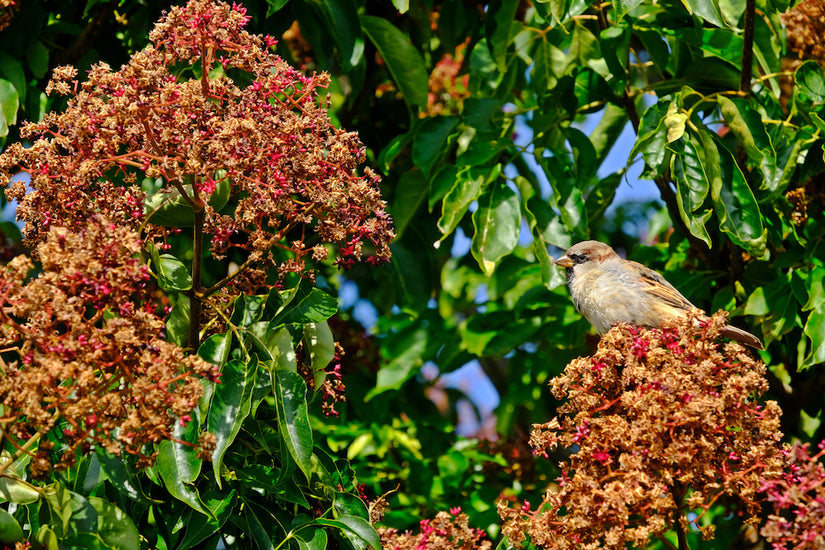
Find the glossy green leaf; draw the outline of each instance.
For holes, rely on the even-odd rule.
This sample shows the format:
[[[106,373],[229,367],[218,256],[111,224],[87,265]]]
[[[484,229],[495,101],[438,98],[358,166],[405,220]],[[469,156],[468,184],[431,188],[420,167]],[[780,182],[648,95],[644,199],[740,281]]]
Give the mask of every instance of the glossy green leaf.
[[[274,386],[278,425],[281,437],[292,458],[309,480],[311,467],[310,459],[313,451],[313,438],[309,420],[306,398],[306,384],[300,374],[288,370],[276,369],[274,373]]]
[[[513,251],[518,243],[521,226],[521,219],[520,202],[516,193],[502,182],[490,186],[486,192],[479,198],[477,210],[473,213],[472,218],[475,231],[472,241],[472,253],[485,275],[491,276],[499,260]]]
[[[804,327],[804,333],[807,352],[800,363],[799,368],[804,369],[814,365],[825,363],[825,307],[821,307],[812,311],[809,315]]]
[[[709,165],[719,170],[712,180],[711,193],[714,205],[714,210],[720,221],[720,228],[737,244],[741,246],[750,254],[758,258],[763,258],[767,252],[767,233],[764,228],[760,211],[755,198],[741,170],[730,152],[724,146],[718,147],[719,157],[718,163],[711,161]],[[712,140],[706,138],[703,142],[707,146]]]
[[[311,3],[326,24],[326,29],[335,41],[340,51],[342,66],[345,72],[350,70],[360,62],[364,52],[364,41],[359,22],[357,7],[353,0],[319,0]]]
[[[326,550],[328,537],[325,531],[322,528],[312,529],[313,530],[304,529],[299,532],[296,540],[298,544],[299,550]]]
[[[343,515],[334,520],[322,518],[315,519],[316,524],[337,528],[356,548],[365,548],[368,546],[374,550],[381,550],[381,541],[374,527],[365,519],[357,516]]]
[[[412,159],[416,166],[420,168],[427,180],[431,176],[431,172],[441,157],[448,152],[448,144],[450,136],[459,122],[459,118],[452,116],[435,116],[425,120],[414,137],[412,147]]]
[[[669,103],[660,102],[653,105],[646,110],[642,117],[636,141],[629,155],[629,163],[639,154],[642,155],[647,167],[643,175],[652,179],[661,173],[665,161],[667,138],[667,130],[664,120],[669,108]]]
[[[48,49],[41,40],[35,40],[29,44],[26,50],[26,58],[30,69],[35,77],[39,79],[43,78],[46,74],[49,68],[49,53]]]
[[[727,24],[719,7],[718,0],[682,0],[682,3],[687,7],[689,12],[698,16],[710,23],[718,27],[725,27]]]
[[[17,123],[17,113],[19,106],[19,98],[18,93],[11,82],[0,78],[0,137],[5,137],[9,132],[9,127]]]
[[[198,513],[191,509],[184,513],[181,520],[185,527],[184,537],[177,543],[176,550],[185,550],[194,547],[199,543],[219,532],[221,528],[233,514],[237,498],[237,494],[234,489],[226,493],[216,490],[210,490],[202,495],[203,504],[211,513],[211,517]]]
[[[25,102],[27,90],[27,79],[20,59],[16,59],[4,51],[0,50],[0,79],[4,79],[11,82],[21,102]]]
[[[325,378],[325,369],[335,356],[335,344],[334,337],[327,322],[320,323],[308,323],[303,326],[303,340],[307,351],[314,376],[315,386],[316,391],[320,391],[322,385]]]
[[[472,204],[481,194],[488,183],[495,180],[501,172],[501,168],[498,164],[493,170],[467,169],[458,173],[459,178],[444,198],[442,204],[442,214],[437,225],[442,234],[446,236],[452,233]]]
[[[620,20],[622,18],[631,10],[640,5],[641,5],[644,0],[616,0],[613,6],[616,13],[616,18]]]
[[[207,417],[207,431],[216,437],[216,443],[212,455],[212,465],[218,487],[222,487],[222,480],[221,469],[225,453],[238,434],[244,421],[250,412],[252,392],[255,386],[257,370],[257,361],[254,357],[248,362],[231,360],[222,366],[220,383],[216,385]]]
[[[0,507],[0,543],[7,545],[12,545],[16,542],[24,540],[24,533],[21,527],[14,517],[5,510]]]
[[[495,0],[489,4],[485,21],[485,29],[488,42],[493,58],[501,71],[506,70],[506,55],[508,46],[510,41],[511,27],[514,21],[517,7],[518,9],[519,0]]]
[[[762,116],[750,107],[746,101],[738,98],[730,99],[721,96],[719,99],[720,111],[728,126],[753,163],[758,167],[763,176],[762,189],[776,189],[779,185],[778,179],[782,177],[783,172],[777,169],[775,152],[769,136],[762,121]]]
[[[383,18],[367,15],[362,15],[360,19],[362,30],[376,47],[390,72],[398,88],[403,94],[405,101],[412,105],[425,106],[427,102],[428,84],[428,74],[423,60],[420,53],[411,43],[408,36],[403,33],[391,23]]]
[[[273,321],[283,324],[317,322],[324,321],[337,312],[338,304],[336,299],[323,291],[315,287],[309,282],[302,279],[299,284],[292,288],[281,292],[282,302]]]
[[[421,170],[414,169],[404,173],[399,180],[396,189],[394,201],[390,211],[395,227],[397,238],[401,238],[408,224],[414,219],[417,212],[427,197],[429,188],[426,178]]]
[[[141,489],[139,476],[129,469],[126,462],[121,457],[117,457],[109,454],[103,449],[99,447],[95,449],[97,458],[105,475],[107,480],[122,494],[138,502],[146,503],[150,502]]]
[[[188,339],[190,323],[190,301],[187,295],[178,295],[175,304],[172,309],[166,323],[167,336],[170,341],[180,346],[184,346]]]
[[[244,508],[244,515],[249,529],[248,533],[257,546],[258,550],[276,550],[268,532],[270,530],[264,527],[251,505]]]
[[[820,66],[814,61],[806,61],[797,69],[794,78],[796,86],[795,89],[796,94],[809,104],[818,105],[825,102],[825,74]]]
[[[154,193],[147,196],[144,202],[144,209],[147,217],[153,224],[170,227],[192,227],[194,224],[194,214],[190,204],[186,200],[177,189],[169,188]],[[191,193],[191,185],[188,189]]]
[[[5,475],[0,478],[0,500],[22,505],[33,503],[40,499],[41,493],[37,487],[21,479],[9,475]]]
[[[89,497],[89,502],[97,512],[97,533],[108,546],[122,550],[138,550],[140,546],[140,537],[136,527],[129,515],[108,501],[97,497]]]
[[[423,363],[421,357],[426,347],[428,338],[427,331],[423,329],[402,333],[398,335],[402,342],[394,352],[388,363],[383,365],[377,376],[376,384],[366,395],[365,400],[368,401],[377,395],[391,389],[398,389],[405,382],[416,373]]]
[[[241,295],[235,301],[232,314],[230,319],[233,324],[238,327],[247,327],[261,319],[264,313],[267,296],[258,295],[254,296],[247,296]]]
[[[186,266],[178,259],[174,256],[169,254],[161,254],[158,259],[159,263],[155,268],[157,271],[159,285],[165,292],[181,292],[191,289],[192,285],[192,279]]]
[[[204,505],[197,489],[193,484],[197,479],[201,470],[202,462],[197,456],[196,450],[191,446],[168,440],[164,440],[157,445],[158,456],[154,468],[162,480],[169,494],[188,505],[195,510],[206,515],[212,515]],[[176,438],[185,441],[196,441],[198,433],[198,425],[197,418],[193,418],[183,426],[176,424],[173,433]]]
[[[227,360],[231,348],[232,338],[232,333],[228,332],[224,334],[214,334],[205,339],[201,344],[198,350],[198,356],[207,361],[216,365],[221,365]]]

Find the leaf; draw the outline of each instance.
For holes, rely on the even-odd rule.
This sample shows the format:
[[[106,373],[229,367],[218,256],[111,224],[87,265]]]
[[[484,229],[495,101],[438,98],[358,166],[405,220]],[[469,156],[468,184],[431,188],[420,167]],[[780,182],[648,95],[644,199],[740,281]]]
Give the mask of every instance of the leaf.
[[[181,294],[177,296],[175,304],[172,309],[166,323],[167,336],[169,340],[179,346],[183,346],[187,343],[190,324],[190,301],[188,296]]]
[[[629,11],[638,6],[641,5],[644,0],[615,0],[613,6],[616,13],[616,21],[621,20]]]
[[[156,266],[158,273],[158,284],[165,292],[179,292],[186,291],[192,288],[192,280],[188,270],[184,264],[174,256],[169,254],[163,254],[158,257],[158,265]]]
[[[18,92],[10,81],[4,79],[0,79],[0,138],[5,137],[9,132],[9,127],[17,123],[17,113],[19,106],[19,99]]]
[[[412,159],[416,166],[420,168],[426,178],[429,179],[433,168],[444,154],[448,153],[448,139],[458,124],[460,119],[453,116],[435,116],[426,119],[414,136],[412,147]]]
[[[381,550],[381,540],[376,531],[366,519],[357,516],[343,515],[334,520],[322,518],[319,518],[313,521],[320,525],[337,528],[357,549],[363,548],[367,545],[374,550]]]
[[[706,21],[718,27],[724,27],[728,26],[718,5],[718,0],[682,0],[682,2],[691,14],[697,15]]]
[[[428,194],[428,183],[421,170],[414,169],[404,173],[399,180],[396,187],[395,198],[392,204],[390,212],[394,223],[397,238],[401,238],[408,224],[415,219],[415,215]]]
[[[471,205],[481,194],[485,186],[491,181],[496,180],[501,173],[501,166],[497,165],[491,170],[473,168],[464,170],[458,173],[459,178],[451,189],[445,196],[442,203],[442,214],[437,224],[443,236],[447,236],[453,232]]]
[[[421,328],[410,333],[403,333],[397,336],[402,339],[403,344],[398,346],[397,352],[392,355],[392,359],[379,370],[375,386],[367,394],[363,400],[368,401],[377,395],[391,389],[397,389],[419,369],[423,363],[421,357],[425,350],[428,338],[427,331]]]
[[[214,334],[205,339],[201,344],[198,350],[198,356],[207,361],[216,365],[222,365],[227,360],[231,348],[232,336],[231,331],[224,334]]]
[[[473,224],[475,229],[471,248],[473,255],[486,276],[491,276],[499,260],[513,251],[518,243],[521,226],[520,202],[516,193],[502,182],[499,184],[493,185],[479,198],[477,210],[472,215]]]
[[[775,152],[769,136],[765,129],[761,115],[750,107],[747,101],[736,98],[732,100],[720,95],[719,99],[720,111],[728,126],[751,160],[759,169],[763,177],[762,189],[776,189],[779,185],[779,179],[783,176],[783,171],[777,169]]]
[[[263,295],[249,296],[240,295],[235,301],[230,321],[237,327],[247,327],[258,321],[264,316],[265,306],[268,297]]]
[[[15,542],[22,541],[25,536],[21,527],[15,518],[8,512],[0,507],[0,543],[4,545],[14,545]]]
[[[711,177],[708,173],[708,160],[706,156],[708,152],[694,134],[690,134],[687,139],[681,141],[674,149],[674,154],[671,159],[671,172],[677,187],[677,203],[680,215],[691,233],[710,247],[712,242],[705,226],[712,212],[710,209],[699,212],[708,194]],[[719,156],[715,151],[715,145],[711,143],[713,149],[710,153],[715,157]]]
[[[138,531],[131,518],[119,508],[106,500],[98,497],[89,497],[89,502],[97,512],[97,533],[108,546],[122,550],[138,550],[140,546],[140,539]]]
[[[643,175],[652,179],[661,173],[664,163],[667,139],[667,129],[664,123],[664,119],[670,108],[670,103],[659,102],[653,105],[646,110],[642,117],[636,141],[628,157],[628,165],[632,162],[637,155],[641,154],[648,168]]]
[[[796,71],[794,78],[796,85],[794,89],[797,95],[811,104],[815,105],[822,104],[825,100],[825,75],[817,62],[813,61],[805,61]]]
[[[303,326],[303,340],[310,359],[310,363],[314,376],[316,392],[321,390],[322,385],[326,376],[325,369],[335,357],[335,343],[333,335],[327,322],[309,323]]]
[[[676,100],[669,105],[668,111],[664,119],[664,126],[666,130],[666,143],[671,143],[679,139],[683,136],[688,118],[687,114],[679,109]]]
[[[423,59],[419,51],[411,44],[409,37],[383,18],[363,14],[360,19],[362,30],[374,44],[384,61],[398,88],[408,103],[422,107],[426,106],[428,97],[428,76]]]
[[[169,440],[163,440],[157,446],[158,456],[154,468],[162,480],[169,494],[204,515],[211,515],[210,511],[203,505],[198,491],[192,484],[197,479],[200,472],[202,463],[193,447]],[[176,439],[187,441],[192,441],[197,438],[198,428],[197,418],[195,417],[187,423],[185,427],[176,424],[173,434]]]
[[[338,309],[338,303],[335,298],[307,282],[302,281],[290,299],[273,320],[282,324],[320,322],[324,321],[336,313]]]
[[[310,3],[327,25],[327,30],[333,37],[341,54],[342,67],[345,73],[349,71],[363,58],[364,42],[359,21],[357,8],[353,0],[314,0]]]
[[[169,227],[192,227],[194,223],[194,214],[191,206],[176,188],[166,188],[148,195],[144,201],[144,209],[147,218],[154,224]],[[191,186],[184,186],[187,192],[191,192]]]
[[[42,79],[48,71],[49,65],[49,50],[40,40],[36,40],[31,42],[26,50],[26,58],[33,75],[38,79]]]
[[[15,477],[11,477],[11,473],[0,477],[0,499],[20,505],[30,504],[35,502],[40,499],[41,495],[40,491],[34,486],[23,480]]]
[[[510,30],[515,18],[516,11],[519,4],[519,0],[494,0],[488,5],[485,20],[485,31],[488,41],[488,46],[497,65],[502,72],[506,69],[506,55],[510,37]]]
[[[711,162],[710,166],[719,168],[718,177],[712,178],[711,194],[714,205],[714,210],[720,221],[720,228],[738,245],[757,258],[764,258],[767,253],[767,232],[764,228],[761,214],[755,198],[741,170],[732,155],[725,147],[718,147],[719,163]],[[703,142],[707,147],[711,140],[711,134],[707,133]]]
[[[213,517],[205,516],[190,509],[182,515],[180,520],[186,527],[184,537],[175,545],[176,550],[186,550],[198,544],[219,531],[233,513],[237,495],[234,489],[227,494],[213,489],[205,493],[202,498],[205,506],[211,512]]]
[[[327,534],[323,529],[319,528],[314,530],[302,529],[297,535],[297,542],[300,550],[325,550],[327,547]],[[311,538],[307,538],[311,533]]]
[[[95,448],[97,461],[99,461],[108,481],[121,493],[138,502],[147,503],[151,502],[144,494],[140,486],[139,478],[131,472],[123,458],[114,456],[109,454],[99,446]]]
[[[309,481],[310,477],[311,463],[311,458],[313,450],[313,439],[308,414],[306,398],[306,385],[303,379],[298,373],[282,369],[276,369],[274,373],[274,381],[275,401],[279,431],[282,439],[291,456]]]
[[[255,386],[257,370],[257,359],[253,357],[249,362],[231,360],[222,367],[220,383],[216,385],[207,417],[207,431],[216,437],[216,443],[212,455],[212,467],[218,487],[222,487],[221,467],[223,463],[224,454],[235,439],[241,428],[243,422],[250,412],[252,392]]]
[[[799,365],[800,371],[815,365],[825,362],[825,307],[820,307],[810,312],[803,331],[805,336],[807,353]]]

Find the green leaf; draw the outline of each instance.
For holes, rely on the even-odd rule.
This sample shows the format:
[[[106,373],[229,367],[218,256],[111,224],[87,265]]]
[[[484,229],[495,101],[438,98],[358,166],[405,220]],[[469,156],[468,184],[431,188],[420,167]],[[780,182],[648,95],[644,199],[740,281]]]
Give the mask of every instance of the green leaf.
[[[776,189],[785,172],[777,169],[775,152],[769,136],[762,121],[762,116],[752,108],[747,101],[738,98],[730,99],[720,95],[719,99],[720,111],[723,117],[750,159],[759,169],[763,177],[762,189]]]
[[[217,173],[222,171],[217,171],[214,178],[217,180],[215,188],[208,200],[210,206],[216,211],[220,211],[228,202],[231,195],[232,187],[231,180],[224,174]]]
[[[100,447],[95,447],[96,457],[100,464],[109,482],[121,493],[138,502],[147,503],[151,502],[144,494],[140,486],[139,478],[134,473],[130,471],[125,460],[121,457],[117,457],[110,454]]]
[[[682,0],[682,2],[691,14],[697,15],[706,21],[718,27],[724,27],[728,26],[718,5],[718,0]]]
[[[30,68],[34,76],[38,79],[42,79],[48,71],[49,65],[49,50],[40,40],[36,40],[30,43],[26,51],[26,57]]]
[[[192,288],[192,280],[188,270],[184,264],[174,256],[169,254],[163,254],[158,257],[159,264],[156,266],[158,277],[158,284],[165,292],[179,292],[186,291]]]
[[[451,134],[458,124],[460,119],[453,116],[434,116],[425,120],[414,137],[412,148],[412,158],[415,165],[421,169],[427,179],[430,178],[432,169],[437,163],[449,150],[448,143]]]
[[[391,207],[390,211],[395,227],[397,238],[401,238],[408,224],[415,219],[415,215],[428,194],[428,183],[421,170],[414,169],[404,173],[399,180],[396,188],[395,197]]]
[[[244,509],[245,514],[244,517],[246,519],[249,529],[248,533],[257,546],[258,550],[275,550],[275,547],[268,533],[269,529],[264,528],[260,520],[257,516],[252,506],[245,506]]]
[[[252,392],[255,387],[257,370],[257,360],[254,356],[249,362],[231,360],[222,367],[220,383],[216,385],[207,417],[207,431],[216,436],[216,443],[212,455],[212,465],[218,487],[222,487],[221,467],[223,463],[224,454],[235,439],[241,428],[243,422],[250,412]]]
[[[36,487],[21,479],[15,477],[11,477],[11,473],[0,477],[0,499],[20,505],[30,504],[39,500],[41,493]]]
[[[190,324],[190,301],[188,296],[179,294],[168,318],[166,324],[167,337],[173,343],[179,346],[184,346],[188,339]]]
[[[24,538],[24,533],[21,527],[14,517],[5,510],[0,507],[0,543],[7,545],[14,545],[15,542],[22,541]]]
[[[825,100],[825,75],[819,64],[814,61],[805,61],[797,70],[794,76],[795,84],[795,94],[807,102],[814,105],[822,104]]]
[[[273,321],[283,324],[320,322],[324,321],[336,313],[338,309],[338,303],[336,299],[318,288],[314,287],[310,283],[302,281],[288,301],[278,313]]]
[[[154,224],[169,227],[192,227],[194,223],[194,214],[191,206],[176,188],[167,188],[147,195],[144,201],[144,209],[147,218]],[[184,186],[185,190],[191,194],[191,186]]]
[[[674,149],[674,154],[671,159],[671,172],[677,187],[677,203],[680,215],[691,233],[711,247],[711,240],[706,228],[706,224],[712,212],[710,209],[700,210],[708,194],[712,177],[708,172],[711,168],[708,163],[714,163],[718,156],[715,145],[711,142],[707,150],[695,134],[691,133],[687,138],[680,141]]]
[[[800,363],[799,368],[806,369],[812,366],[825,362],[825,306],[812,310],[804,326],[804,331],[807,353],[804,358]]]
[[[455,229],[471,205],[481,194],[487,184],[497,178],[501,171],[501,165],[496,165],[492,170],[478,169],[469,169],[463,170],[458,173],[459,178],[451,189],[445,196],[442,203],[442,214],[437,224],[439,229],[444,236],[451,234]]]
[[[764,228],[760,211],[754,195],[733,156],[723,145],[718,148],[720,162],[711,164],[719,169],[718,176],[712,179],[711,194],[714,205],[714,210],[720,221],[720,227],[738,245],[757,258],[764,258],[767,253],[767,232]],[[708,147],[711,140],[708,132],[702,142]]]
[[[350,542],[356,549],[365,548],[367,545],[374,550],[381,550],[381,540],[376,531],[366,519],[356,516],[343,515],[334,520],[322,518],[319,518],[313,521],[320,525],[337,528]]]
[[[89,502],[97,512],[97,533],[108,546],[122,550],[138,550],[140,546],[140,539],[138,531],[131,518],[119,508],[108,501],[98,497],[89,497]]]
[[[516,10],[519,4],[519,0],[494,0],[488,5],[487,12],[485,19],[486,35],[488,39],[488,45],[491,50],[492,55],[497,65],[502,72],[506,70],[506,55],[510,37],[510,30],[515,18]]]
[[[621,20],[629,11],[638,6],[641,5],[644,0],[615,0],[613,4],[614,9],[616,13],[616,20]]]
[[[319,528],[314,530],[302,529],[297,535],[297,539],[299,550],[326,550],[328,537],[326,533],[323,529]]]
[[[477,210],[473,213],[472,218],[475,230],[471,248],[473,255],[486,276],[491,276],[499,260],[513,251],[518,243],[521,226],[521,219],[520,202],[516,193],[505,184],[501,182],[490,186],[486,192],[479,198]]]
[[[266,302],[268,297],[263,295],[249,296],[240,295],[235,301],[232,314],[230,319],[233,324],[238,327],[247,327],[260,320],[263,316]]]
[[[359,23],[357,7],[353,0],[314,0],[311,5],[327,25],[326,29],[333,37],[341,54],[342,67],[345,73],[349,71],[359,63],[363,56],[364,50],[364,42]]]
[[[231,348],[232,336],[231,331],[224,334],[214,334],[210,336],[202,342],[198,350],[198,356],[207,361],[216,365],[221,365],[227,360]]]
[[[162,480],[169,494],[202,514],[211,516],[211,512],[204,506],[197,489],[193,484],[197,479],[200,472],[202,463],[193,447],[169,440],[163,440],[157,446],[158,456],[154,468]],[[197,418],[193,418],[184,426],[176,424],[173,434],[176,439],[187,441],[197,440],[198,426]]]
[[[410,42],[409,37],[383,18],[366,15],[360,17],[362,30],[374,44],[384,61],[398,88],[408,103],[422,107],[426,106],[428,98],[428,74],[421,54]]]
[[[311,368],[314,374],[315,390],[319,392],[326,376],[325,369],[335,356],[335,343],[333,335],[327,322],[309,323],[303,326],[303,341],[309,355]]]
[[[281,437],[288,451],[308,480],[310,479],[311,463],[311,458],[313,450],[313,439],[308,414],[306,398],[306,385],[303,379],[298,373],[289,370],[275,369],[274,378],[275,401],[278,419],[278,425]]]
[[[423,363],[421,357],[426,348],[428,338],[427,331],[422,328],[411,332],[402,333],[397,336],[401,343],[396,348],[391,356],[391,360],[379,370],[375,386],[367,394],[364,400],[368,401],[377,395],[391,389],[397,389],[419,369]]]
[[[668,131],[663,121],[669,110],[670,102],[660,102],[653,105],[646,110],[642,117],[636,141],[629,155],[628,164],[630,164],[637,155],[641,154],[648,169],[642,174],[652,179],[659,175],[665,165],[664,161],[666,153],[667,133]]]
[[[9,127],[17,123],[17,113],[19,106],[19,99],[18,92],[9,80],[0,79],[0,137],[8,136]]]
[[[13,57],[0,49],[0,77],[11,82],[19,97],[21,102],[25,102],[28,87],[27,80],[23,67],[20,60]]]

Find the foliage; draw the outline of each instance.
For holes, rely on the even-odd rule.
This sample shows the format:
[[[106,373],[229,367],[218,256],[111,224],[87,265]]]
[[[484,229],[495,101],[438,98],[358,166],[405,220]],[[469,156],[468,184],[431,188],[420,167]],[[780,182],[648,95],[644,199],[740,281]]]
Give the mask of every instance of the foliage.
[[[769,399],[779,403],[786,440],[822,441],[825,323],[822,185],[825,94],[817,0],[740,0],[500,1],[476,4],[459,1],[247,0],[232,24],[279,39],[270,49],[264,38],[212,27],[198,38],[213,50],[178,51],[171,33],[147,47],[147,31],[169,3],[158,0],[32,2],[20,3],[0,37],[0,132],[8,143],[2,173],[16,180],[17,162],[32,172],[34,193],[14,182],[32,242],[49,238],[49,226],[83,227],[96,214],[141,231],[142,259],[154,276],[141,303],[154,303],[166,322],[166,339],[221,367],[221,384],[209,385],[187,425],[174,427],[173,439],[193,441],[201,430],[217,435],[210,469],[182,442],[157,443],[157,464],[144,471],[103,451],[81,455],[71,468],[33,485],[20,462],[4,466],[4,521],[26,526],[29,541],[91,547],[249,546],[307,548],[379,545],[365,502],[386,495],[386,528],[421,530],[422,520],[459,505],[472,525],[501,540],[495,499],[541,502],[567,453],[536,459],[527,443],[530,426],[552,420],[559,405],[546,386],[575,358],[593,353],[596,338],[574,309],[552,256],[580,239],[597,238],[659,271],[695,303],[710,313],[721,308],[765,342]],[[493,430],[476,387],[467,394],[448,386],[447,376],[475,359],[499,395]],[[702,517],[717,530],[701,548],[727,548],[743,524],[720,503]],[[74,99],[45,95],[51,68],[76,65],[79,76],[58,72]],[[365,162],[382,173],[381,190],[397,236],[386,250],[390,229]],[[475,434],[487,442],[455,437],[456,425],[467,429],[466,409],[488,423]],[[320,398],[342,395],[338,375],[347,389],[336,420],[324,416]],[[3,222],[6,260],[22,252],[16,227]],[[655,201],[625,183],[639,169],[655,190]],[[294,88],[280,86],[274,74],[257,74],[253,60],[292,78]],[[342,186],[370,189],[350,213]],[[391,249],[391,262],[377,267],[351,263],[362,254],[386,258]],[[75,174],[66,158],[97,159]],[[764,531],[782,544],[794,543],[784,532]],[[286,103],[271,119],[262,107]],[[326,230],[325,223],[346,225],[344,234]],[[25,119],[36,122],[31,134],[20,133]],[[128,78],[147,77],[134,89]],[[197,250],[202,234],[213,239]]]

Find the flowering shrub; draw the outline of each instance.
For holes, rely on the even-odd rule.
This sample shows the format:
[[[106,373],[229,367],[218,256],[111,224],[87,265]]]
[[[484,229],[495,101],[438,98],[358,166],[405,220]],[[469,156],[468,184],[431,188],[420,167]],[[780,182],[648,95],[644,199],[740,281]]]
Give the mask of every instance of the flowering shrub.
[[[549,489],[539,507],[513,506],[503,499],[498,503],[505,536],[516,545],[528,537],[534,545],[544,548],[623,548],[628,544],[644,548],[651,537],[662,538],[667,531],[676,529],[681,549],[686,547],[685,531],[694,526],[706,538],[713,537],[713,526],[702,524],[702,516],[716,503],[723,503],[754,522],[760,510],[759,492],[765,481],[779,478],[784,462],[780,445],[779,410],[775,402],[760,403],[755,399],[766,390],[765,367],[737,343],[717,344],[718,335],[727,318],[719,313],[705,323],[693,317],[659,330],[647,330],[621,324],[604,335],[594,356],[578,358],[568,365],[563,375],[550,381],[554,396],[567,399],[556,420],[534,427],[531,443],[539,454],[558,447],[575,449],[568,464],[563,464],[558,487]]]
[[[492,546],[490,541],[486,539],[483,531],[470,527],[467,514],[461,512],[460,508],[454,508],[450,512],[440,511],[433,520],[425,519],[420,521],[420,533],[414,534],[409,532],[401,533],[394,529],[383,529],[379,530],[382,540],[383,548],[387,550],[490,550]]]
[[[811,454],[808,444],[796,444],[787,449],[788,463],[786,470],[781,477],[767,480],[762,488],[769,503],[773,505],[774,513],[768,516],[768,520],[760,533],[770,542],[775,550],[790,548],[796,550],[813,550],[825,547],[825,467],[822,462],[825,452],[825,441],[819,443],[817,453]]]
[[[34,456],[29,470],[36,477],[47,474],[52,466],[51,449],[60,440],[58,468],[73,466],[80,454],[98,446],[117,456],[124,450],[138,456],[143,466],[153,463],[155,452],[149,444],[172,438],[174,422],[187,423],[203,392],[199,378],[218,380],[218,368],[196,356],[185,356],[182,349],[163,340],[163,321],[154,314],[155,308],[147,293],[148,269],[139,260],[140,241],[134,232],[95,216],[76,234],[53,225],[35,251],[42,271],[29,279],[34,264],[28,256],[16,256],[0,273],[0,315],[4,365],[0,384],[5,436],[14,448]],[[200,438],[205,451],[209,451],[214,438],[206,434]],[[30,440],[36,446],[24,448]]]

